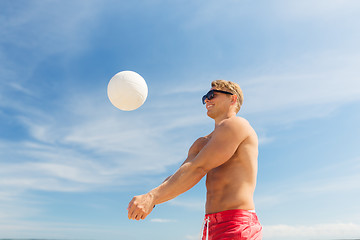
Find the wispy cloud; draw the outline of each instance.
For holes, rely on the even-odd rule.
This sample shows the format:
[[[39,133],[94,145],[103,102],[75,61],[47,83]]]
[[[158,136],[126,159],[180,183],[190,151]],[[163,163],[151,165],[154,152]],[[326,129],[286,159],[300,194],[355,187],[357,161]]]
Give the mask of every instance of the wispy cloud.
[[[118,226],[103,226],[99,229],[98,225],[64,222],[48,222],[26,221],[17,220],[17,221],[8,220],[2,221],[0,220],[1,229],[0,230],[1,237],[14,238],[15,235],[18,238],[26,238],[33,239],[37,238],[44,239],[63,239],[74,238],[75,235],[80,235],[88,239],[110,239],[115,236],[120,239],[124,239],[127,235],[118,230]]]
[[[197,240],[202,236],[199,234],[197,235],[187,235],[186,234],[185,239],[192,240]]]
[[[342,162],[330,163],[320,168],[313,169],[310,171],[304,172],[295,175],[286,179],[280,179],[276,182],[274,182],[269,185],[265,184],[266,189],[262,189],[261,194],[255,196],[255,201],[257,206],[265,211],[276,206],[288,206],[287,203],[292,205],[300,201],[303,206],[307,205],[309,209],[313,207],[310,202],[322,201],[321,196],[335,195],[343,197],[343,201],[348,201],[352,202],[352,197],[348,198],[347,196],[351,196],[358,193],[360,189],[359,183],[360,179],[358,172],[360,168],[360,162],[358,158],[357,158],[340,161]],[[326,201],[331,203],[331,198]],[[271,188],[271,191],[266,190]]]
[[[204,211],[205,200],[199,199],[190,199],[182,197],[178,197],[178,198],[172,200],[168,202],[168,204],[174,206],[188,209],[198,211]]]
[[[291,123],[304,120],[326,117],[334,111],[345,104],[360,101],[360,72],[358,66],[360,59],[360,53],[357,51],[346,51],[336,48],[331,51],[323,51],[305,52],[294,57],[290,58],[280,59],[276,62],[270,62],[263,65],[251,68],[254,72],[245,76],[240,70],[235,68],[220,77],[229,80],[237,82],[244,91],[245,100],[239,115],[252,117],[256,121],[260,123],[261,127],[270,124],[275,124],[280,125],[286,123]],[[211,81],[216,79],[219,74],[215,72],[209,72],[206,77],[201,76],[194,84],[192,80],[186,80],[176,83],[176,87],[170,88],[170,92],[162,91],[172,94],[186,94],[190,100],[195,102],[207,89]]]
[[[1,21],[1,33],[2,37],[0,43],[11,43],[23,49],[36,49],[40,56],[44,56],[40,53],[53,53],[57,51],[62,51],[70,47],[74,50],[75,46],[77,50],[81,49],[81,44],[86,43],[85,33],[86,29],[91,30],[88,28],[82,28],[83,24],[89,21],[95,21],[96,17],[101,6],[95,1],[89,1],[85,3],[78,1],[71,3],[71,7],[67,2],[55,1],[51,3],[37,2],[36,1],[23,4],[13,5],[9,7],[3,7],[4,15],[8,12],[6,20]],[[80,31],[84,34],[70,34]],[[82,8],[82,12],[77,10]]]
[[[268,144],[274,141],[275,141],[275,137],[268,137],[265,135],[258,135],[259,145],[263,145]]]
[[[304,194],[310,194],[314,195],[328,193],[342,193],[358,191],[360,190],[360,185],[358,184],[360,181],[360,176],[358,173],[360,169],[360,158],[353,158],[355,159],[344,160],[339,163],[330,164],[313,172],[312,176],[319,176],[318,178],[314,178],[310,180],[303,182],[304,186],[297,189]]]
[[[358,101],[360,98],[359,86],[360,72],[356,63],[360,59],[360,55],[343,55],[333,52],[334,53],[308,56],[304,56],[287,64],[286,70],[279,70],[279,66],[273,66],[277,74],[259,77],[248,81],[244,85],[248,98],[249,107],[247,107],[247,112],[259,112],[290,109],[295,107],[342,103],[353,101]]]
[[[169,165],[177,164],[186,158],[186,151],[189,146],[185,146],[183,142],[179,143],[174,142],[172,147],[166,147],[170,132],[183,127],[188,127],[201,123],[200,114],[189,116],[178,111],[171,111],[172,106],[164,106],[164,115],[153,115],[151,111],[122,112],[111,105],[103,91],[96,91],[81,95],[63,95],[60,100],[62,107],[45,111],[40,107],[17,104],[10,106],[18,112],[17,121],[29,132],[28,136],[15,142],[6,140],[0,140],[1,157],[6,162],[2,162],[0,170],[7,178],[0,181],[0,185],[26,189],[34,189],[64,191],[84,191],[104,186],[116,185],[125,183],[130,184],[134,181],[141,182],[141,176],[148,173],[155,174],[163,173]]]
[[[176,222],[176,220],[170,219],[155,218],[149,220],[152,222],[157,223],[163,223]]]
[[[264,238],[269,239],[305,239],[303,238],[312,239],[333,239],[340,238],[338,239],[351,238],[358,238],[360,234],[360,225],[352,223],[335,223],[333,224],[327,224],[305,225],[275,225],[263,226],[264,230]]]
[[[207,1],[207,4],[199,8],[194,7],[196,13],[192,14],[184,26],[188,29],[199,28],[210,24],[216,26],[222,25],[226,28],[226,23],[237,22],[242,23],[241,20],[249,18],[248,14],[256,5],[256,9],[267,21],[262,22],[262,24],[267,24],[274,21],[277,22],[286,20],[288,24],[300,21],[319,20],[339,19],[339,16],[349,16],[356,14],[360,9],[360,5],[358,1],[354,0],[345,1],[337,0],[328,1],[326,0],[319,0],[315,2],[307,0],[301,1],[286,1],[276,0],[267,2],[259,6],[253,3],[238,1],[226,1],[222,2],[214,1]],[[217,11],[217,15],[212,14]],[[255,18],[254,22],[258,23]],[[279,22],[278,25],[282,25]]]
[[[37,208],[38,204],[28,198],[24,198],[20,197],[21,195],[18,190],[14,190],[13,188],[5,188],[0,185],[1,192],[0,197],[0,210],[1,208],[0,217],[0,222],[8,222],[12,221],[16,219],[23,219],[37,215],[41,213],[41,209]]]
[[[285,18],[288,20],[310,19],[308,18],[320,20],[321,19],[335,18],[336,17],[346,15],[353,14],[359,10],[360,6],[359,2],[355,0],[344,1],[338,0],[327,1],[325,0],[319,0],[315,2],[307,0],[303,1],[290,2],[278,1],[272,1],[273,6],[273,10],[280,16]]]

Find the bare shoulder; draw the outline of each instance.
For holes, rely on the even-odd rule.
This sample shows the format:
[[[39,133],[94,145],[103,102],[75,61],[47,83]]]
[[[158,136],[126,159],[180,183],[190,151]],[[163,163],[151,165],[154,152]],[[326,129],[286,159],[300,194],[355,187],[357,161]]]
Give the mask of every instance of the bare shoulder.
[[[192,154],[196,154],[201,151],[201,149],[205,146],[209,139],[209,135],[207,136],[198,138],[192,145],[189,150],[189,155]]]
[[[228,128],[232,130],[248,130],[252,129],[251,125],[250,124],[245,118],[239,117],[235,116],[237,117],[232,117],[224,120],[218,125],[221,126],[223,128]]]
[[[218,131],[225,132],[225,135],[230,136],[231,136],[242,141],[248,137],[251,136],[257,138],[256,132],[255,131],[250,124],[245,118],[234,116],[236,117],[229,118],[222,121],[219,125]]]

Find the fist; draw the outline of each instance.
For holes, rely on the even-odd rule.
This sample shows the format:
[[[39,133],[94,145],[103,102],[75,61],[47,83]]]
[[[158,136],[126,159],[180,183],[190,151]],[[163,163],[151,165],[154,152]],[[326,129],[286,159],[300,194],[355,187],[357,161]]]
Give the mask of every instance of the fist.
[[[130,202],[127,209],[128,211],[128,217],[129,219],[138,220],[144,219],[150,214],[154,207],[154,201],[153,197],[149,194],[145,194],[143,195],[135,196]]]

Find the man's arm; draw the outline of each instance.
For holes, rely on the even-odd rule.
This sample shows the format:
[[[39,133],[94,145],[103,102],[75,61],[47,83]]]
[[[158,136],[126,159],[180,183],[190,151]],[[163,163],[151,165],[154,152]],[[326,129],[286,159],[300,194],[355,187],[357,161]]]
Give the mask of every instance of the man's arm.
[[[153,210],[151,209],[155,207],[155,204],[152,205],[154,207],[150,208],[149,208],[151,205],[148,205],[146,200],[149,199],[149,193],[147,194],[142,195],[138,196],[135,196],[129,204],[128,209],[128,218],[138,220],[143,219]],[[193,160],[199,152],[204,145],[204,142],[205,138],[201,137],[195,141],[189,149],[187,159],[182,163],[180,167],[184,165],[184,164]],[[134,210],[133,211],[132,206],[136,206],[141,208],[146,214],[142,215],[142,218],[140,214],[136,214],[136,209]],[[173,175],[169,175],[162,183],[162,184],[166,183]]]
[[[193,160],[199,152],[203,146],[202,142],[203,142],[205,138],[201,137],[196,140],[189,149],[187,158],[186,159],[180,166],[180,167],[186,163]],[[162,183],[164,183],[173,175],[171,175],[167,177]]]
[[[245,129],[243,129],[245,123],[241,120],[236,118],[226,120],[216,127],[210,140],[195,157],[184,162],[184,163],[169,179],[156,188],[152,190],[147,194],[135,197],[129,204],[129,213],[128,217],[131,219],[144,219],[151,211],[153,205],[162,203],[171,199],[172,199],[190,189],[197,183],[212,169],[226,162],[235,152],[240,143],[247,137]]]

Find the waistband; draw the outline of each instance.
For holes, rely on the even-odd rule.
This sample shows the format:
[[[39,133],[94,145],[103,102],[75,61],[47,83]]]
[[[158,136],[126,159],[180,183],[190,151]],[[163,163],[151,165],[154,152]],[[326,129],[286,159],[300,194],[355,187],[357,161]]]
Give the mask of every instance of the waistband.
[[[206,220],[212,223],[216,223],[226,221],[231,220],[235,218],[237,219],[250,220],[257,219],[257,214],[256,216],[255,210],[248,210],[238,209],[234,209],[232,210],[228,210],[210,214],[206,214],[205,217]]]

